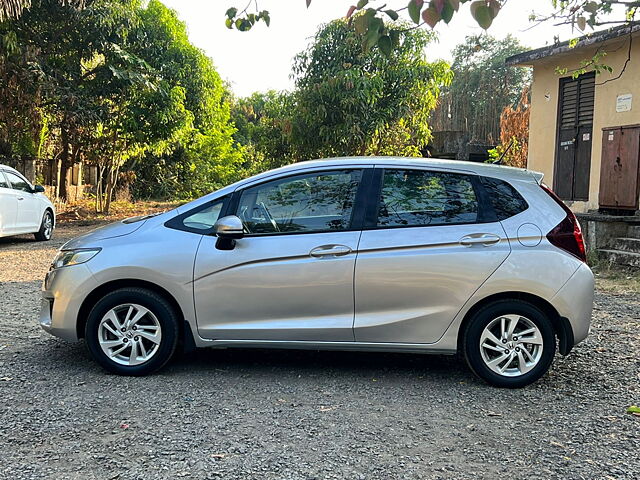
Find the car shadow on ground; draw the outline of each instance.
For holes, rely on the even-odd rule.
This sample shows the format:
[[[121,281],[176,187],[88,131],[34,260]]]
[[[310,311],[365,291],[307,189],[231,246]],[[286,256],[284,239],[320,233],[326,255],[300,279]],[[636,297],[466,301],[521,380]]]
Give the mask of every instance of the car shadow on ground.
[[[455,356],[370,352],[303,350],[285,349],[234,349],[199,349],[190,353],[178,355],[164,371],[165,375],[181,375],[185,372],[203,374],[214,371],[218,374],[250,374],[254,377],[271,376],[277,371],[287,375],[299,375],[309,377],[337,377],[343,375],[350,378],[357,377],[393,376],[399,378],[413,379],[417,376],[426,377],[450,377],[462,381],[470,380],[472,376],[462,361]]]
[[[343,376],[347,379],[377,377],[391,377],[413,381],[417,378],[450,379],[456,382],[467,382],[476,380],[462,360],[455,356],[401,353],[356,352],[279,349],[209,349],[205,348],[186,353],[178,353],[165,367],[155,374],[164,377],[178,378],[182,376],[188,378],[211,375],[229,377],[250,376],[254,379],[264,378],[270,380],[279,373],[286,377],[297,376],[312,378],[336,378]],[[67,370],[70,375],[95,374],[107,374],[91,358],[83,342],[71,343],[52,338],[38,342],[40,348],[32,348],[30,352],[30,363],[42,363],[46,368]]]
[[[224,384],[271,382],[278,381],[293,382],[303,378],[319,384],[328,380],[346,385],[351,383],[366,384],[384,379],[398,385],[419,383],[458,387],[464,384],[482,387],[487,386],[468,369],[463,359],[453,355],[434,355],[406,353],[301,350],[285,349],[249,349],[237,348],[221,349],[205,348],[186,353],[178,352],[168,364],[150,377],[139,378],[119,377],[106,372],[93,361],[83,341],[72,343],[53,338],[41,338],[27,351],[22,351],[20,357],[37,371],[64,372],[68,378],[88,380],[106,376],[116,383],[145,382],[146,378],[153,382],[169,380],[179,384],[196,380],[206,382],[209,377]],[[608,383],[590,370],[576,371],[575,358],[566,360],[558,354],[555,364],[547,375],[526,390],[544,391],[550,388],[559,393],[566,391],[580,392],[593,382]]]
[[[5,237],[0,237],[0,247],[7,245],[11,246],[25,244],[30,244],[37,243],[33,234],[24,234],[26,235],[21,235]]]

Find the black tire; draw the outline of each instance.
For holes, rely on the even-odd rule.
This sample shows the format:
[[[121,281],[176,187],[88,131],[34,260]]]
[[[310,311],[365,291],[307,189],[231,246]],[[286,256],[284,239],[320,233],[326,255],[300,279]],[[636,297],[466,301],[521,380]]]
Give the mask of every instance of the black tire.
[[[507,388],[520,388],[533,383],[543,376],[548,370],[552,364],[556,349],[556,339],[551,321],[545,313],[533,304],[519,300],[501,300],[490,304],[480,309],[473,317],[467,325],[463,335],[462,348],[467,363],[472,371],[478,376],[493,386]],[[483,358],[480,345],[480,339],[485,328],[495,319],[499,317],[513,314],[524,317],[532,322],[539,329],[542,339],[542,352],[536,365],[528,372],[515,376],[504,376],[493,371],[487,364]]]
[[[46,210],[41,221],[41,223],[39,231],[34,233],[35,239],[38,241],[48,241],[52,238],[54,229],[54,221],[52,212],[50,210]],[[50,222],[50,230],[47,226],[47,222]]]
[[[142,376],[150,374],[162,368],[174,355],[179,339],[179,319],[173,308],[163,297],[152,291],[141,288],[121,288],[106,295],[97,302],[89,314],[85,329],[85,340],[90,353],[97,363],[110,372],[121,375],[136,376]],[[149,360],[137,365],[125,365],[118,363],[108,356],[103,350],[100,344],[99,335],[100,322],[110,310],[125,304],[136,304],[146,308],[154,315],[160,325],[161,337],[157,350]]]

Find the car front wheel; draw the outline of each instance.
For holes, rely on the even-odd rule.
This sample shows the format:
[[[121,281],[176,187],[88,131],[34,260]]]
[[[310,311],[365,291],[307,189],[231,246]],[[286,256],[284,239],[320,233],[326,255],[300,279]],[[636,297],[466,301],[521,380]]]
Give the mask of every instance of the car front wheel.
[[[177,346],[179,333],[177,316],[171,305],[157,293],[142,288],[123,288],[107,294],[95,304],[89,315],[85,330],[85,337],[88,348],[94,359],[107,370],[117,374],[139,376],[149,374],[161,368],[171,359]]]
[[[48,210],[46,210],[43,216],[40,227],[39,231],[34,234],[36,241],[47,241],[51,239],[53,234],[54,226],[53,214]]]
[[[463,345],[465,358],[472,371],[487,382],[498,387],[517,388],[526,386],[536,381],[548,371],[555,355],[556,343],[553,327],[547,315],[535,305],[520,300],[506,300],[493,303],[479,310],[468,324],[463,337]]]

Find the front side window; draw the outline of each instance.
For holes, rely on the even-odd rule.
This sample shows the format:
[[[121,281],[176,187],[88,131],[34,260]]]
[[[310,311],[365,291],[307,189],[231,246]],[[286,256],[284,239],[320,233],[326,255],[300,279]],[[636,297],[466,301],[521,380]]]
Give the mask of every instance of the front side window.
[[[183,226],[190,229],[206,231],[211,229],[220,216],[224,202],[224,200],[219,200],[192,214],[184,218],[182,221]]]
[[[478,201],[471,180],[467,175],[439,172],[416,170],[397,170],[385,169],[381,195],[378,211],[377,226],[382,227],[413,226],[422,226],[469,223],[475,223],[478,219]]]
[[[23,178],[11,172],[4,171],[5,175],[12,186],[13,189],[21,190],[26,192],[30,192],[32,191],[31,187],[27,181]]]
[[[357,189],[361,180],[362,170],[330,171],[299,175],[277,180],[246,189],[241,193],[236,215],[242,219],[249,234],[302,233],[346,230],[350,227]]]

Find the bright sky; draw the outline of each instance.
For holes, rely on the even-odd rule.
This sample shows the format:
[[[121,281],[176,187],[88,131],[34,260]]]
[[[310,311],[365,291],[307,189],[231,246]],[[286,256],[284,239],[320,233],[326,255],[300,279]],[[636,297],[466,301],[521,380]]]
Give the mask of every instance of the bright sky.
[[[187,23],[190,40],[212,58],[221,76],[230,83],[235,94],[239,96],[246,96],[255,91],[292,89],[293,84],[289,77],[293,57],[307,46],[319,25],[346,14],[348,7],[357,0],[313,0],[308,10],[304,0],[258,0],[259,8],[270,11],[272,25],[268,27],[261,22],[248,32],[227,29],[224,24],[226,10],[231,6],[244,8],[247,0],[161,0],[169,7],[177,11],[181,20]],[[488,33],[500,38],[510,33],[519,38],[524,45],[535,48],[553,43],[554,34],[565,40],[578,36],[579,32],[572,33],[570,26],[555,27],[550,23],[539,25],[527,30],[531,25],[528,18],[535,4],[536,13],[542,14],[550,12],[551,0],[509,0]],[[430,46],[427,52],[428,57],[433,60],[440,58],[450,60],[450,53],[455,46],[464,41],[465,36],[483,32],[474,22],[465,4],[449,25],[439,25],[436,29],[439,35],[439,42]],[[407,0],[389,0],[388,5],[404,5]]]

